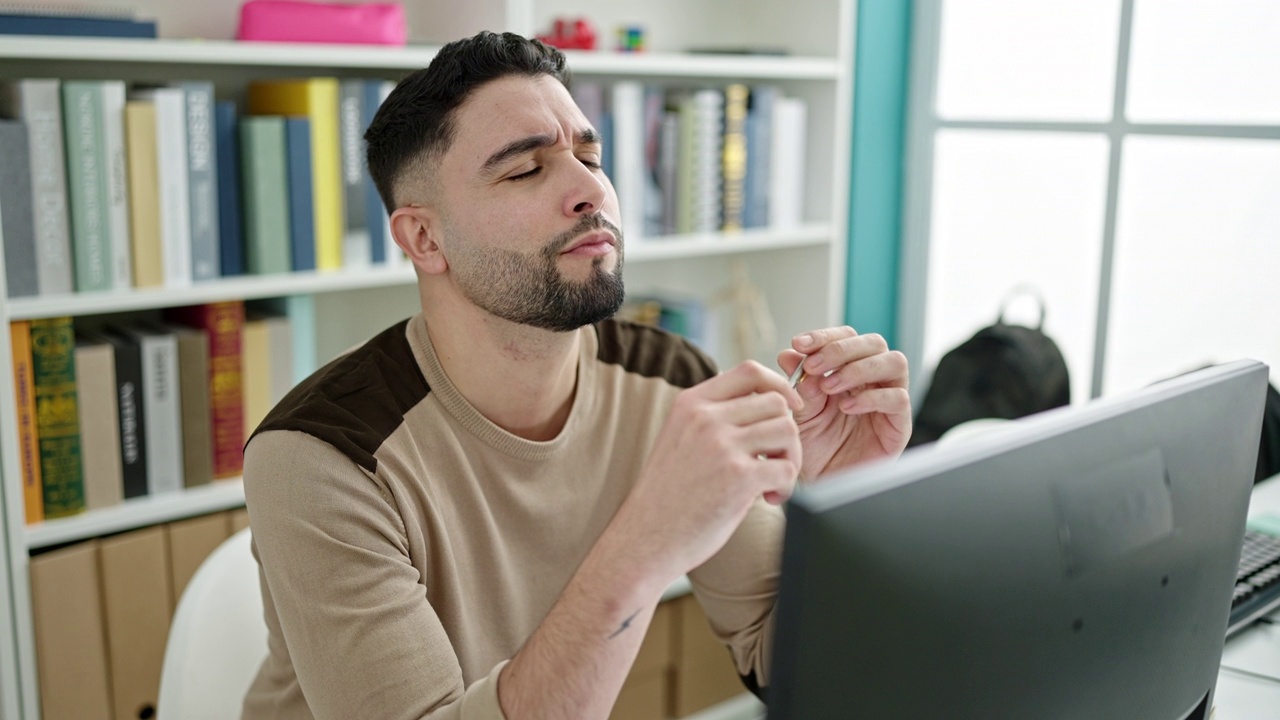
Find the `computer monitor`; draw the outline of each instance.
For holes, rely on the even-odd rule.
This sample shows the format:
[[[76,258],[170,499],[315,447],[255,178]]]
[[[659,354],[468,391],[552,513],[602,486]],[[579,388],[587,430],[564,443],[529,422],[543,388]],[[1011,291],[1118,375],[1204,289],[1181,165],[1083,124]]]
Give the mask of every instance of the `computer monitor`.
[[[897,461],[844,472],[798,491],[788,506],[768,705],[770,720],[1111,718],[1173,720],[1205,717],[1217,677],[1255,467],[1268,369],[1258,362],[1242,361],[1189,374],[1136,392],[1030,417],[956,445],[913,448]]]

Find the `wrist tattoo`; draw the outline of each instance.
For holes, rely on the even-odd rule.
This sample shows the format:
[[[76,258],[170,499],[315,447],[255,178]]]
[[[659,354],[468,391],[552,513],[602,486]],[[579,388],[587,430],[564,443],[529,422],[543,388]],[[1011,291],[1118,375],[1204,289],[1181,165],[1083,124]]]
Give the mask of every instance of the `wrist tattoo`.
[[[638,610],[622,622],[619,628],[606,638],[612,640],[630,627],[634,619],[641,613]]]

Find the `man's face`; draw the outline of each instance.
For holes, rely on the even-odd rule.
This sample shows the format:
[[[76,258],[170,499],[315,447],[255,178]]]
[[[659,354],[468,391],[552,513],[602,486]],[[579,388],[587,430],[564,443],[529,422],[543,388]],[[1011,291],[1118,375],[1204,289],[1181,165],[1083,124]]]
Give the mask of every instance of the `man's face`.
[[[622,305],[622,242],[616,193],[600,168],[602,149],[598,137],[561,83],[546,75],[533,78],[514,76],[493,81],[476,90],[455,112],[456,137],[440,162],[439,208],[443,223],[442,246],[454,282],[470,302],[502,319],[555,331],[568,331],[609,317]]]

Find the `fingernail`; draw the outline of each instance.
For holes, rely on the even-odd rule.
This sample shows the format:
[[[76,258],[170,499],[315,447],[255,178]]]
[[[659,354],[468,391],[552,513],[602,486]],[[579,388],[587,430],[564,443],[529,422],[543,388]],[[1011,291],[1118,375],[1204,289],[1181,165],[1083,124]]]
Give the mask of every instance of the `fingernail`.
[[[797,344],[801,348],[809,347],[813,344],[813,339],[812,335],[806,333],[795,337],[793,342]]]

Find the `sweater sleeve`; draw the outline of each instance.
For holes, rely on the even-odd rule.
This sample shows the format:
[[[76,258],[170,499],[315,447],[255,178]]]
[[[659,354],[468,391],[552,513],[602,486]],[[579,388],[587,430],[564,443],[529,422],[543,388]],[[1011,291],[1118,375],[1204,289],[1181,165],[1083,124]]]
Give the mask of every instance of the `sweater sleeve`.
[[[391,720],[504,720],[497,696],[498,665],[485,677],[464,688],[460,664],[440,619],[428,600],[422,578],[409,559],[405,529],[393,495],[377,477],[364,471],[332,446],[301,432],[273,431],[257,435],[245,450],[245,491],[268,616],[272,662],[291,664],[309,714],[319,719],[380,718]],[[289,701],[260,694],[275,692],[256,683],[246,699],[245,718],[270,717]]]
[[[785,518],[780,508],[759,499],[724,547],[706,562],[688,574],[694,593],[708,617],[714,634],[730,648],[739,673],[744,676],[753,674],[761,687],[769,683],[768,670],[772,651],[774,610],[780,570]]]

